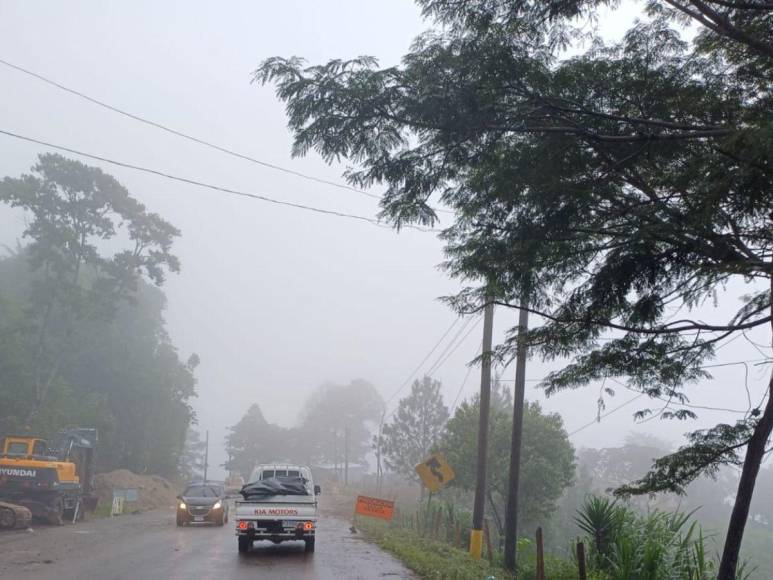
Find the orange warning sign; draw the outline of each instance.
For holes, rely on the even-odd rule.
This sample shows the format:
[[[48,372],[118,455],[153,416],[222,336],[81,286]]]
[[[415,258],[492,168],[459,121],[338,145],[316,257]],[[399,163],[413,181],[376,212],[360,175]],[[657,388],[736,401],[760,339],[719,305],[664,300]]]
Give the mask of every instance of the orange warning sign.
[[[392,521],[394,510],[394,501],[385,500],[361,495],[357,497],[355,509],[355,513],[360,515],[383,519],[387,521]]]

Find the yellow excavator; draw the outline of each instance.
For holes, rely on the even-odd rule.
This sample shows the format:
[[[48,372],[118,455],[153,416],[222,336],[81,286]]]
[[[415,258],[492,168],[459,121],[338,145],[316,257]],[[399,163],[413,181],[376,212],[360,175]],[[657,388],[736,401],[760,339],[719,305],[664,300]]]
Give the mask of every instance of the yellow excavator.
[[[98,438],[96,428],[69,428],[58,432],[51,447],[45,439],[28,436],[6,436],[2,441],[2,453],[0,457],[0,527],[20,527],[29,514],[34,518],[61,525],[65,521],[74,522],[83,517],[84,511],[95,509],[97,500],[93,487],[95,455]]]

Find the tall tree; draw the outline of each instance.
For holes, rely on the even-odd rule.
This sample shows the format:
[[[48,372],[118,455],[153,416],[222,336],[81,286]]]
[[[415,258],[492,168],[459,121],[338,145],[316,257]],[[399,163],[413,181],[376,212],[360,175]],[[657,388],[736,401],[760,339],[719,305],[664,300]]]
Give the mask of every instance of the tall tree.
[[[386,466],[390,469],[411,480],[417,480],[414,467],[427,457],[430,451],[439,441],[449,415],[448,409],[443,402],[441,391],[442,383],[425,375],[421,380],[414,380],[409,395],[400,400],[394,416],[391,421],[383,426],[381,443]]]
[[[111,314],[73,318],[69,343],[59,355],[61,362],[57,376],[49,385],[45,399],[40,403],[35,396],[35,348],[39,339],[39,329],[31,312],[35,306],[31,298],[42,274],[30,266],[31,249],[22,247],[0,258],[0,433],[17,432],[27,428],[41,436],[52,436],[59,428],[75,425],[98,427],[100,434],[99,470],[125,468],[176,477],[187,428],[194,416],[189,402],[195,395],[195,368],[199,359],[194,355],[185,362],[181,360],[166,331],[163,313],[167,300],[159,288],[138,279],[136,289],[116,304]],[[54,316],[51,321],[51,336],[64,336],[62,316]],[[83,279],[90,280],[95,275],[90,266],[83,266]],[[27,420],[37,405],[32,423]]]
[[[481,307],[483,290],[496,288],[500,303],[517,307],[528,290],[528,309],[546,321],[527,336],[533,351],[548,358],[573,355],[575,362],[544,381],[549,394],[608,376],[628,377],[628,386],[651,397],[660,408],[639,411],[663,418],[691,418],[683,386],[706,377],[705,364],[722,340],[755,328],[771,328],[773,260],[773,6],[768,2],[731,2],[715,0],[651,0],[642,3],[648,19],[635,22],[620,43],[606,44],[596,33],[583,31],[609,0],[569,0],[564,2],[419,0],[425,14],[437,21],[438,29],[421,36],[399,66],[382,69],[368,57],[305,68],[301,59],[270,58],[256,72],[257,81],[277,83],[278,96],[286,101],[296,155],[314,148],[329,160],[345,157],[360,164],[347,175],[356,186],[386,183],[383,211],[398,226],[435,223],[431,195],[456,210],[457,221],[445,231],[449,271],[471,283],[452,302],[462,311]],[[765,404],[751,408],[743,420],[690,434],[684,448],[655,463],[653,474],[623,493],[681,491],[690,481],[727,463],[744,465],[719,571],[722,580],[733,578],[757,475],[773,429],[773,375]],[[705,322],[695,315],[671,321],[668,307],[683,306],[688,313],[734,278],[750,284],[750,291],[733,317]],[[602,345],[597,339],[612,329],[620,336]],[[698,33],[687,41],[680,32],[688,24]],[[566,56],[572,44],[579,55]],[[504,348],[515,348],[513,336]]]
[[[122,300],[128,299],[144,277],[160,286],[167,270],[177,271],[180,263],[171,252],[172,239],[180,233],[156,214],[150,213],[114,178],[98,169],[54,154],[42,154],[31,173],[15,179],[7,177],[0,183],[0,200],[24,210],[31,216],[23,236],[31,240],[27,248],[31,268],[36,274],[29,295],[29,314],[36,336],[33,353],[34,403],[27,418],[27,423],[33,421],[45,403],[51,387],[59,378],[65,358],[72,353],[73,335],[81,326],[80,321],[111,315]],[[119,249],[111,255],[107,250],[112,239],[119,239]]]
[[[572,483],[575,471],[574,451],[559,415],[543,413],[539,403],[527,403],[524,410],[524,423],[522,443],[522,475],[520,488],[522,501],[519,502],[519,528],[523,525],[533,526],[540,525],[555,511],[558,501],[565,489]],[[489,455],[487,464],[488,500],[501,529],[500,517],[507,493],[510,446],[510,435],[512,427],[512,399],[498,382],[494,384],[490,414]],[[471,491],[475,485],[475,469],[477,452],[476,439],[479,411],[479,400],[477,395],[470,400],[462,403],[448,422],[445,435],[439,445],[446,455],[456,474],[452,485]]]
[[[196,479],[203,478],[205,464],[206,442],[201,440],[199,431],[190,426],[187,431],[183,451],[180,457],[180,462],[179,471],[182,476],[188,479]]]
[[[239,472],[247,479],[255,466],[261,463],[279,462],[285,460],[284,437],[284,429],[268,422],[257,404],[253,404],[236,424],[230,428],[230,432],[226,438],[226,448],[229,458],[225,466],[226,470]]]
[[[384,402],[377,390],[371,383],[361,379],[356,379],[345,385],[327,383],[315,390],[305,403],[301,413],[300,436],[303,440],[303,446],[310,460],[330,464],[339,470],[347,460],[351,464],[364,464],[369,450],[373,427],[378,421],[383,410]]]

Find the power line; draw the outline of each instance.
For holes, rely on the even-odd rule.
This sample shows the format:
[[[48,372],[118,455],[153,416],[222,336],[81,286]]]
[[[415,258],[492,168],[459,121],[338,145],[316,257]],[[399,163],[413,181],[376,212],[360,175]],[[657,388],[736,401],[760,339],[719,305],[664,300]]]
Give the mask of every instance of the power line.
[[[648,393],[643,393],[612,377],[608,377],[609,380],[626,389],[632,392],[646,394],[651,398],[653,398],[679,406],[704,410],[728,412],[740,414],[745,414],[748,412],[735,409],[699,405],[683,402],[676,402],[661,396],[651,395]]]
[[[462,326],[448,343],[446,347],[440,354],[435,362],[425,374],[430,377],[442,366],[459,347],[479,323],[483,316],[478,315],[477,320],[474,318],[467,318]],[[411,379],[420,369],[442,342],[453,327],[452,325],[422,362],[390,398],[386,404],[393,400],[398,393],[409,383]],[[458,338],[461,334],[474,319],[475,322],[462,339],[457,342]],[[385,413],[384,420],[394,414],[399,407],[395,406],[389,413]]]
[[[738,361],[725,363],[721,363],[701,366],[700,369],[714,368],[730,366],[737,365],[744,365],[748,363],[758,363],[758,364],[771,362],[772,359],[767,358],[765,359],[757,359],[742,361]]]
[[[418,372],[437,349],[446,337],[461,319],[460,317],[457,317],[449,327],[438,340],[426,356],[422,360],[419,364],[408,376],[405,380],[393,393],[385,402],[385,406],[387,405],[399,394]]]
[[[0,59],[1,64],[39,80],[56,88],[69,93],[118,114],[196,143],[244,160],[269,168],[309,180],[362,194],[380,200],[380,196],[343,184],[327,180],[270,163],[213,143],[129,112],[59,83],[40,74],[4,60]]]
[[[37,79],[60,90],[64,91],[110,111],[144,124],[237,158],[251,162],[267,168],[319,183],[354,192],[380,201],[381,196],[344,184],[324,179],[264,161],[181,131],[177,130],[158,122],[150,120],[112,105],[72,88],[68,87],[40,74],[0,58],[0,64]],[[437,212],[452,214],[452,211],[432,208]]]
[[[426,374],[430,376],[434,375],[467,338],[480,322],[483,318],[479,315],[476,319],[470,318],[466,321],[466,325],[459,330],[436,360],[434,364],[430,367]],[[460,340],[459,337],[470,324],[474,320],[475,322]]]
[[[647,394],[641,391],[639,394],[606,413],[600,415],[595,419],[587,424],[569,433],[569,437],[597,423],[603,418],[621,409],[634,401]],[[746,412],[738,410],[713,407],[707,407],[669,401],[670,403],[682,406],[700,408],[708,410],[731,412],[741,414],[746,414]],[[738,362],[724,363],[713,365],[708,365],[700,368],[718,367],[742,364],[755,361],[736,361]],[[628,389],[634,391],[629,387],[614,379],[610,379]],[[661,397],[653,397],[659,399]]]
[[[457,402],[458,402],[464,387],[473,369],[473,365],[469,365],[467,372],[458,390],[453,402],[451,406],[449,415],[452,416],[456,408]],[[476,357],[479,356],[482,351],[483,350],[479,349],[475,352],[477,352]]]
[[[295,208],[322,214],[362,221],[383,228],[392,229],[389,225],[383,223],[374,218],[290,202],[280,200],[259,194],[251,193],[211,184],[184,177],[177,176],[158,170],[115,160],[98,155],[84,152],[68,147],[54,144],[8,131],[0,128],[0,133],[11,137],[87,158],[100,161],[121,167],[151,174],[171,180],[238,196],[245,197],[278,205]],[[410,228],[426,232],[434,232],[438,230],[409,225],[405,225]]]
[[[568,436],[572,436],[597,423],[602,419],[614,413],[628,405],[643,396],[644,396],[644,393],[641,393],[625,402],[611,410],[605,413],[598,416],[597,418],[590,422],[569,433],[568,432]]]

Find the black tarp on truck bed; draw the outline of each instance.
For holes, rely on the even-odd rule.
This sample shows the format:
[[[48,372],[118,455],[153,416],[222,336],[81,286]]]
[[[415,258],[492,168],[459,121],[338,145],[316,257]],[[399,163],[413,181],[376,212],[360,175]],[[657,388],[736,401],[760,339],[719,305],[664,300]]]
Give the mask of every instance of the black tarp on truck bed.
[[[270,478],[247,484],[241,488],[240,494],[247,500],[282,495],[292,495],[305,496],[310,495],[304,479],[300,477],[292,478]]]

